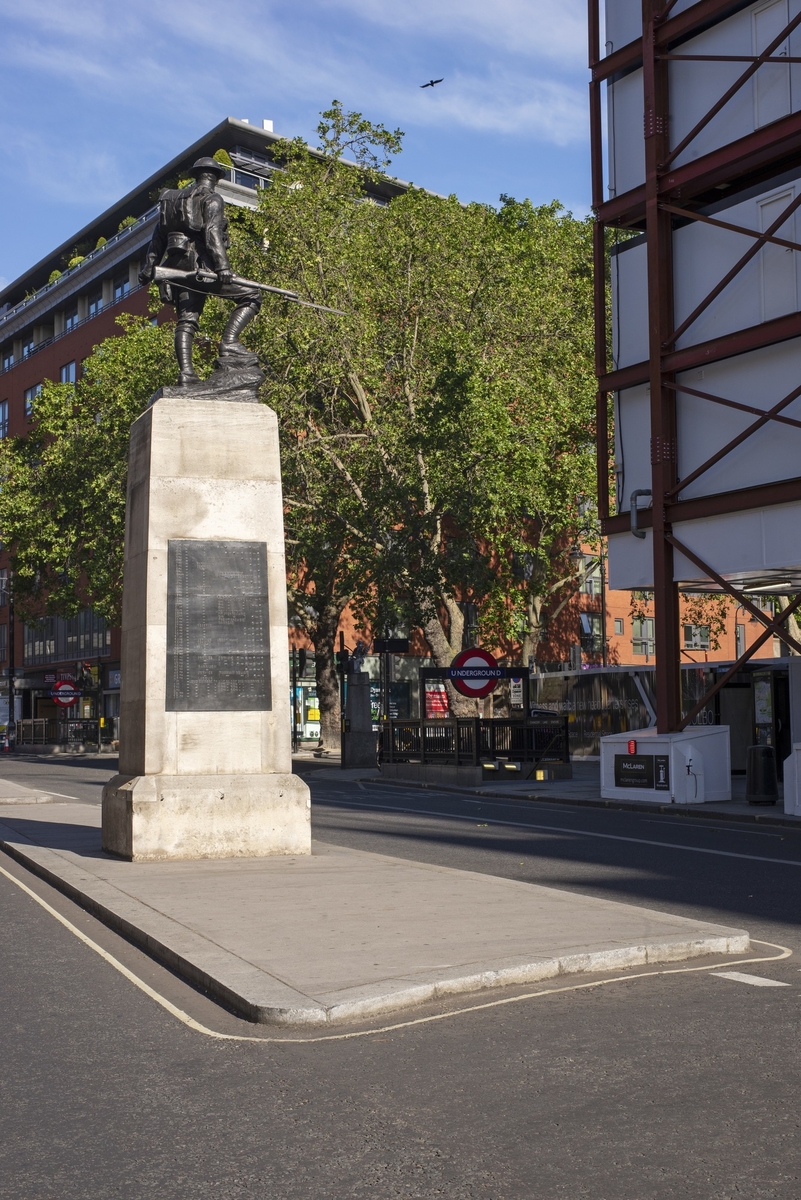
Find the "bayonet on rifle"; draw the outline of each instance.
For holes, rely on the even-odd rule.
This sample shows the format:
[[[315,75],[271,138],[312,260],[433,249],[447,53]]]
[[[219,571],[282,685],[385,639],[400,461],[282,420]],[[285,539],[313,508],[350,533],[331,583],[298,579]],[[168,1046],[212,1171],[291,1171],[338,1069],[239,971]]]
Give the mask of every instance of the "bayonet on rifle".
[[[191,291],[198,291],[208,295],[207,286],[217,281],[217,275],[203,270],[187,271],[175,268],[155,266],[153,277],[155,282],[169,283]],[[230,282],[235,285],[249,287],[280,296],[290,302],[321,311],[339,315],[346,315],[343,311],[307,301],[301,299],[296,292],[245,279],[234,274]]]

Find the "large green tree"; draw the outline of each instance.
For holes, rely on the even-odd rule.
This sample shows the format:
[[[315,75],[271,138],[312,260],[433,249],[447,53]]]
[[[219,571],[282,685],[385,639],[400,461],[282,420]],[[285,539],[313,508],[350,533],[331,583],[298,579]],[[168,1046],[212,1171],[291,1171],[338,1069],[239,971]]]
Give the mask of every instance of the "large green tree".
[[[324,745],[337,736],[337,692],[333,656],[337,624],[347,603],[374,628],[401,621],[423,628],[437,663],[446,666],[462,645],[465,601],[478,604],[483,639],[524,642],[524,653],[535,653],[547,604],[572,573],[564,555],[571,539],[592,527],[592,383],[589,225],[559,209],[503,198],[499,209],[438,197],[412,186],[385,205],[368,199],[366,185],[386,168],[402,137],[334,105],[322,118],[318,154],[296,141],[279,145],[280,171],[260,194],[258,210],[231,210],[233,262],[241,274],[296,289],[303,297],[344,310],[342,318],[270,299],[246,335],[268,373],[262,398],[278,412],[282,443],[291,614],[316,645]],[[11,550],[25,611],[69,611],[86,599],[113,618],[119,610],[127,428],[154,388],[174,376],[168,330],[130,319],[122,333],[97,349],[76,389],[47,384],[37,402],[31,438],[9,442],[3,450],[0,528]],[[212,341],[220,331],[226,306],[210,303],[202,327]]]

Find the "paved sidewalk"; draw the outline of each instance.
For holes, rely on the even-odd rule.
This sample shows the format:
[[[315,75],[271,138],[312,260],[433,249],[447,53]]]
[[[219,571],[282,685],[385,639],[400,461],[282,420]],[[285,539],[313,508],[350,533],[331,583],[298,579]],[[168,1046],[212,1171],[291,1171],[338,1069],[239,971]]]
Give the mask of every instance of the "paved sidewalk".
[[[53,795],[48,792],[30,789],[12,780],[0,778],[0,806],[41,803],[49,803],[53,801]],[[0,762],[0,772],[2,769],[2,762]]]
[[[747,932],[611,901],[494,877],[315,843],[312,856],[129,864],[106,855],[100,850],[99,808],[73,804],[8,806],[0,815],[0,847],[177,971],[254,1021],[287,1025],[315,1025],[381,1014],[457,993],[539,981],[561,975],[681,960],[711,953],[743,953],[750,945]]]

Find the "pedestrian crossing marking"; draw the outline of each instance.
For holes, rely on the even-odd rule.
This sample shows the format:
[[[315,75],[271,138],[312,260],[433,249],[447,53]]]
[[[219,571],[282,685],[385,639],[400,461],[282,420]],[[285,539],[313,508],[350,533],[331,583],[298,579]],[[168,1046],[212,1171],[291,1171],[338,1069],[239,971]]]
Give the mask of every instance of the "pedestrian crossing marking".
[[[790,986],[789,984],[771,979],[740,972],[733,971],[731,972],[714,972],[713,977],[722,978],[761,987],[781,987]]]

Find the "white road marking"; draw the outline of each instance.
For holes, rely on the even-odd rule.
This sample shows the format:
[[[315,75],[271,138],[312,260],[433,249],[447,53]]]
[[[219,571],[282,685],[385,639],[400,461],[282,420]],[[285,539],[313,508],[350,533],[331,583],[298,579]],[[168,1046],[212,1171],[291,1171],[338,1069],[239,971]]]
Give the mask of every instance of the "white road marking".
[[[780,987],[791,986],[787,983],[745,973],[733,971],[729,972],[724,972],[716,971],[711,977],[722,978],[760,987]]]
[[[506,821],[495,818],[488,818],[488,824],[524,829],[532,829],[555,833],[564,833],[574,836],[618,841],[632,843],[709,855],[764,862],[777,865],[789,865],[801,868],[801,860],[790,860],[765,856],[759,856],[708,848],[695,847],[684,844],[610,834],[564,827],[541,824]],[[474,821],[473,816],[442,812],[426,809],[410,809],[371,802],[368,806],[347,800],[347,806],[351,808],[367,808],[400,813],[422,817],[434,816],[463,821]]]
[[[86,935],[24,883],[1,866],[0,872],[35,901],[69,931],[145,994],[188,1027],[209,1037],[219,1040],[287,1044],[302,1044],[355,1039],[450,1019],[462,1015],[518,1003],[551,995],[593,988],[636,979],[683,973],[709,972],[716,969],[711,965],[693,967],[660,969],[653,971],[632,973],[607,979],[547,989],[469,1006],[448,1012],[415,1018],[374,1029],[338,1034],[329,1034],[303,1038],[281,1037],[263,1037],[221,1033],[204,1026],[153,989],[118,960]],[[750,941],[779,950],[779,954],[757,959],[736,960],[733,966],[787,959],[794,953],[790,948],[756,939]]]
[[[666,827],[666,822],[670,822],[670,827],[681,825],[682,827],[691,828],[695,830],[704,829],[711,832],[741,834],[751,836],[760,836],[784,840],[784,834],[772,833],[757,830],[745,829],[735,829],[728,826],[723,827],[710,823],[705,823],[702,817],[700,826],[698,820],[692,821],[678,821],[671,817],[667,817],[662,820],[647,818],[640,823],[648,823],[657,824],[664,828]]]
[[[48,789],[45,789],[43,794],[54,796],[61,798],[65,798],[78,801],[80,798],[73,796],[59,793],[52,791]]]

